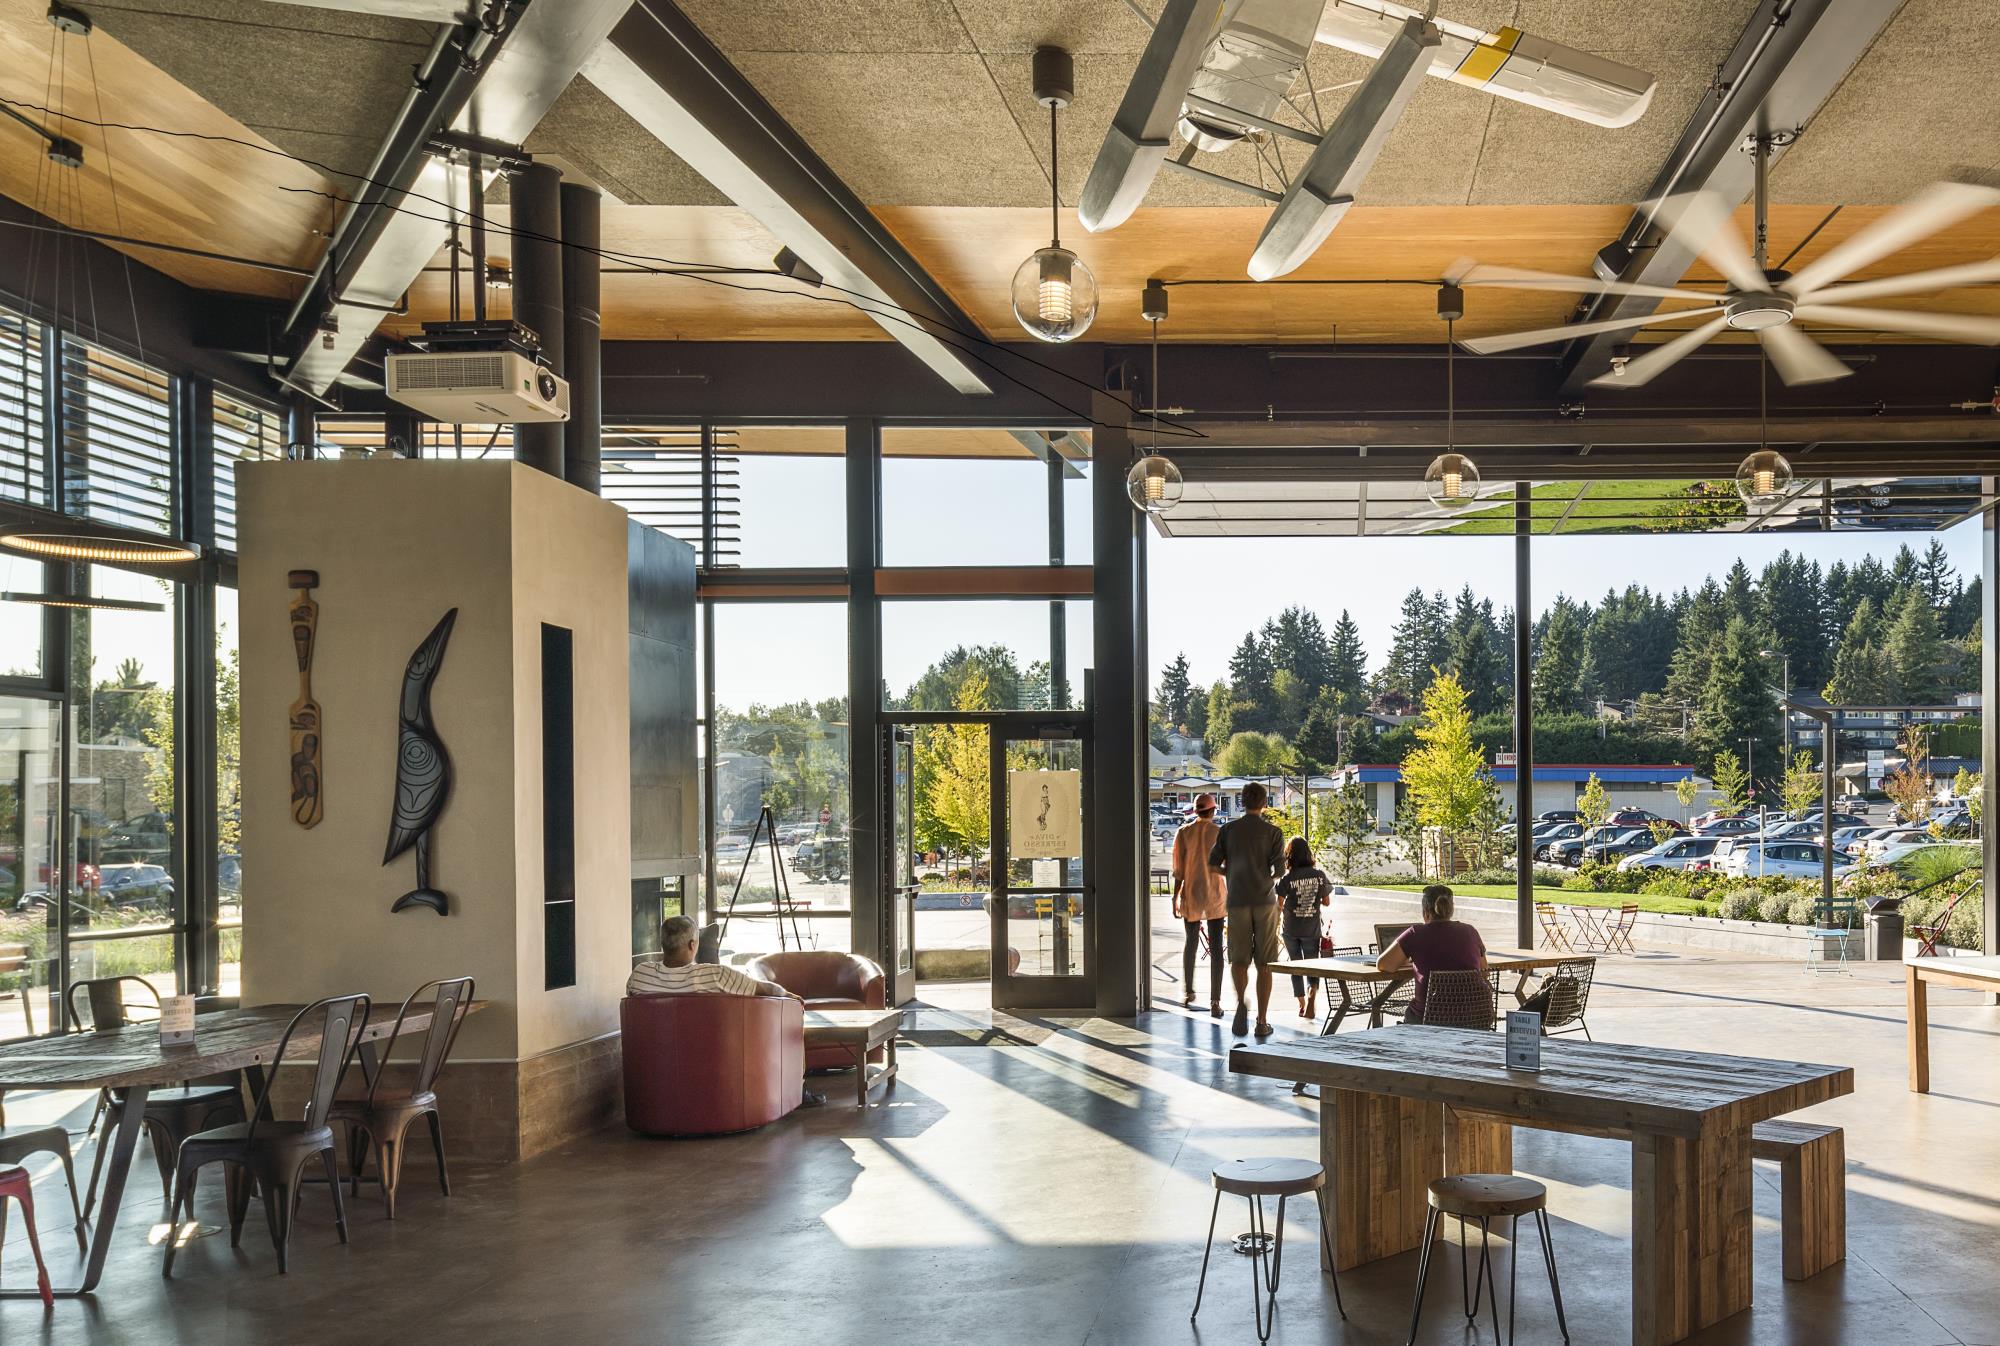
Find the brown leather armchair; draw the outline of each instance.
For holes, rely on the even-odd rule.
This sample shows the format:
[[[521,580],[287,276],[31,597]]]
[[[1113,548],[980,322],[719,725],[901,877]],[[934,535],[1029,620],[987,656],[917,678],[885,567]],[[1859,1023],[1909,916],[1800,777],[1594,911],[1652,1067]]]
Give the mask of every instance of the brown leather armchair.
[[[827,950],[802,950],[768,954],[744,963],[742,970],[751,977],[776,983],[804,1000],[806,1009],[847,1009],[884,1008],[886,1004],[884,973],[876,963],[858,954]],[[827,1045],[806,1052],[806,1069],[852,1067],[852,1053],[843,1046]],[[883,1055],[878,1048],[868,1059],[879,1062]]]
[[[719,1134],[753,1129],[785,1116],[801,1103],[804,1071],[803,1008],[790,998],[690,994],[629,996],[621,1002],[622,1058],[627,1125],[640,1134],[675,1135]]]

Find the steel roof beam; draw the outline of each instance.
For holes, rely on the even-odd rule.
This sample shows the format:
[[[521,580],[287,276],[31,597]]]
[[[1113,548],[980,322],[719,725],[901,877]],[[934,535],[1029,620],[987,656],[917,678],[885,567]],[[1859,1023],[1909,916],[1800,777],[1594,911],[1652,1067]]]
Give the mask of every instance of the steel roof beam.
[[[755,219],[830,284],[846,291],[885,331],[961,394],[988,394],[993,390],[960,348],[987,342],[980,328],[756,89],[670,0],[637,0],[583,69],[587,78],[655,137]]]
[[[342,182],[336,190],[351,198],[314,278],[287,320],[278,371],[287,382],[317,395],[325,393],[447,240],[450,184],[444,164],[425,149],[435,135],[449,129],[515,145],[524,141],[628,6],[631,0],[535,0],[506,7],[514,22],[497,31],[474,19],[441,30],[362,182]]]
[[[1656,286],[1677,285],[1696,259],[1693,250],[1662,232],[1652,222],[1660,202],[1671,196],[1706,190],[1723,196],[1733,207],[1748,199],[1754,187],[1754,158],[1741,150],[1748,137],[1804,129],[1903,4],[1903,0],[1763,0],[1638,208],[1617,241],[1600,256],[1600,274],[1623,281]],[[1564,394],[1581,395],[1589,381],[1608,371],[1620,335],[1609,334],[1575,342],[1564,354]],[[1648,315],[1659,307],[1657,299],[1601,295],[1579,313],[1579,322]],[[1775,143],[1770,154],[1774,165],[1785,147]],[[1606,256],[1625,259],[1622,266],[1604,266]]]

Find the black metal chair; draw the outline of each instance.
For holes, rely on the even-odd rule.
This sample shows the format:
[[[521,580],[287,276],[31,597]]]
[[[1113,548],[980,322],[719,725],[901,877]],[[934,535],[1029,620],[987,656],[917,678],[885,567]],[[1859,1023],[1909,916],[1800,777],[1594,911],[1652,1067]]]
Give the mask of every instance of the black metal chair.
[[[190,1084],[185,1081],[178,1087],[149,1090],[141,1120],[151,1144],[161,1180],[163,1204],[171,1201],[174,1158],[183,1139],[219,1121],[241,1121],[245,1118],[241,1090],[237,1084]],[[160,997],[155,987],[143,977],[127,975],[82,980],[70,984],[64,1002],[71,1031],[97,1032],[131,1025],[133,1008],[152,1011],[157,1018]],[[124,1090],[101,1090],[87,1132],[94,1132],[102,1119],[116,1116],[123,1106]],[[88,1217],[94,1205],[107,1145],[101,1139],[95,1151],[83,1212]],[[142,988],[152,999],[151,1005],[131,1005],[124,996],[127,984]],[[86,998],[90,1016],[87,1028],[79,1011],[79,992]]]
[[[1437,971],[1426,974],[1422,1020],[1425,1025],[1489,1031],[1496,1027],[1499,992],[1499,974],[1497,970],[1483,971]]]
[[[1399,978],[1386,984],[1371,1006],[1371,1026],[1379,1026],[1385,1023],[1400,1022],[1408,1012],[1414,1000],[1415,993],[1414,978],[1406,973]],[[1378,955],[1396,941],[1415,922],[1375,923],[1376,941],[1369,952]]]
[[[449,1055],[460,1027],[473,1002],[474,981],[469,977],[432,981],[414,990],[402,1005],[381,1053],[382,1067],[378,1069],[365,1098],[334,1103],[327,1120],[345,1123],[353,1195],[357,1195],[371,1140],[379,1151],[378,1168],[388,1218],[393,1220],[407,1130],[421,1116],[428,1122],[443,1195],[451,1195],[434,1084]],[[382,1078],[413,1003],[435,987],[433,1014],[409,1091],[392,1095],[380,1094]]]
[[[1588,1040],[1592,1040],[1585,1018],[1595,967],[1595,960],[1581,959],[1559,963],[1552,969],[1541,987],[1523,1003],[1522,1009],[1542,1013],[1542,1032],[1544,1036],[1581,1031]]]
[[[298,1191],[305,1165],[317,1157],[323,1165],[341,1243],[348,1238],[330,1111],[333,1097],[366,1029],[371,998],[360,994],[322,999],[301,1009],[286,1028],[248,1121],[201,1132],[182,1141],[177,1159],[163,1274],[171,1277],[182,1216],[192,1219],[197,1174],[203,1166],[225,1163],[232,1248],[240,1245],[241,1230],[252,1189],[243,1179],[251,1177],[262,1200],[281,1275],[287,1271],[287,1256]],[[292,1040],[304,1025],[306,1034],[317,1033],[314,1076],[301,1120],[279,1120],[267,1115],[270,1092]],[[318,1015],[317,1028],[308,1022]]]

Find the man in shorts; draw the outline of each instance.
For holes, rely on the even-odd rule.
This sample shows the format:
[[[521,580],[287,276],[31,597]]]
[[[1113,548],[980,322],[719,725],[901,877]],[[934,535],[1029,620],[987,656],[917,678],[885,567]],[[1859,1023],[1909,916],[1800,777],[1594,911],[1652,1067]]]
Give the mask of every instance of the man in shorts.
[[[1270,965],[1281,957],[1280,914],[1274,882],[1284,870],[1284,840],[1281,830],[1262,816],[1269,797],[1263,784],[1252,781],[1242,791],[1243,815],[1222,827],[1209,857],[1210,865],[1224,873],[1226,888],[1227,950],[1237,1002],[1231,1032],[1240,1037],[1248,1031],[1247,983],[1250,963],[1258,965],[1256,1036],[1262,1038],[1273,1032],[1267,1015],[1273,979]]]

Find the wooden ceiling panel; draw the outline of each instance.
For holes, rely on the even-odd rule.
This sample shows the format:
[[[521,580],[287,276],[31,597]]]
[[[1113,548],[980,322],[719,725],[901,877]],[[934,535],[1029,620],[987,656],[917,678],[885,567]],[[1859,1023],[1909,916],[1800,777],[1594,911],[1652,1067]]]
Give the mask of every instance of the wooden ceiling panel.
[[[323,195],[330,185],[317,172],[276,154],[245,146],[63,122],[57,132],[80,142],[85,154],[82,170],[58,169],[47,159],[44,139],[11,117],[0,118],[0,193],[73,226],[306,268],[317,256],[329,206]],[[37,108],[55,97],[64,116],[228,137],[274,148],[102,31],[85,38],[63,37],[47,22],[39,0],[0,0],[0,93],[15,111],[41,121]],[[304,282],[277,273],[132,247],[128,254],[157,270],[196,287],[276,297],[294,296]]]

